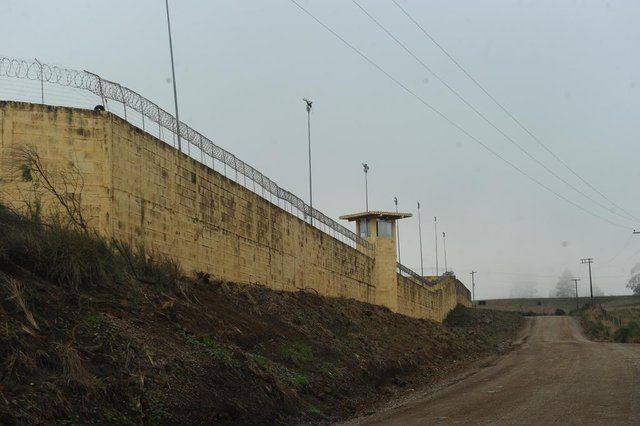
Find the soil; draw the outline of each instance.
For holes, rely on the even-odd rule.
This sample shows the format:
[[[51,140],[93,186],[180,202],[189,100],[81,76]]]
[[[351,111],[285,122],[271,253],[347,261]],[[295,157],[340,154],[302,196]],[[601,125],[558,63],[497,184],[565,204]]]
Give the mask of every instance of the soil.
[[[412,389],[432,385],[460,372],[484,356],[506,352],[524,320],[516,313],[457,308],[444,324],[401,316],[384,308],[347,299],[325,298],[309,292],[277,292],[258,285],[238,285],[215,281],[205,274],[181,279],[180,291],[131,278],[73,288],[49,281],[46,277],[17,264],[20,259],[0,255],[0,424],[326,424],[365,413],[377,404]]]
[[[488,425],[640,425],[640,407],[638,403],[638,375],[640,371],[640,346],[631,344],[595,343],[586,338],[576,318],[565,316],[538,316],[527,319],[527,326],[523,328],[518,347],[513,351],[488,363],[466,372],[458,381],[431,392],[426,392],[398,401],[388,409],[378,411],[373,415],[349,421],[348,425]]]

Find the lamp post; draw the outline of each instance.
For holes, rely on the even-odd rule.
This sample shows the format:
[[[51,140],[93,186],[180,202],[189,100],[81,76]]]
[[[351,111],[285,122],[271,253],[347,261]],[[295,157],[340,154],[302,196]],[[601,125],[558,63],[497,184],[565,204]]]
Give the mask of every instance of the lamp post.
[[[472,277],[472,305],[475,309],[475,281],[474,277],[477,272],[478,271],[474,271],[470,272],[470,274]]]
[[[423,257],[422,242],[421,221],[420,207],[420,203],[418,201],[417,206],[418,210],[419,228],[419,233],[420,253],[420,254],[421,276],[424,277]]]
[[[396,232],[397,246],[398,258],[398,262],[401,263],[400,247],[399,230],[399,225],[398,221],[395,222],[396,226]],[[398,212],[398,201],[397,197],[394,197],[394,201],[396,212],[397,214]]]
[[[363,169],[365,176],[365,193],[366,209],[367,213],[369,211],[368,204],[368,180],[367,178],[368,172],[370,168],[367,163],[362,163]]]
[[[435,231],[434,229],[435,243],[435,254],[436,276],[439,276],[439,272],[438,253],[438,240],[437,222],[437,218],[438,217],[434,216],[434,223]]]
[[[172,72],[172,77],[174,97],[175,110],[176,118],[176,128],[178,148],[181,153],[180,123],[178,109],[177,88],[176,83],[173,51],[172,42],[170,22],[169,7],[168,0],[165,1],[166,6],[167,22],[168,28],[169,42],[171,62]],[[189,152],[189,146],[188,149]]]
[[[304,103],[305,101],[308,120],[308,151],[309,173],[309,184],[310,200],[309,198],[310,204],[310,222],[313,226],[313,213],[312,190],[312,172],[311,151],[311,147],[310,124],[310,112],[312,108],[312,101],[308,100],[307,98],[303,98]]]
[[[443,243],[444,257],[445,269],[445,273],[449,272],[448,271],[447,261],[446,246],[446,235],[444,231],[443,230],[442,236],[443,234]]]

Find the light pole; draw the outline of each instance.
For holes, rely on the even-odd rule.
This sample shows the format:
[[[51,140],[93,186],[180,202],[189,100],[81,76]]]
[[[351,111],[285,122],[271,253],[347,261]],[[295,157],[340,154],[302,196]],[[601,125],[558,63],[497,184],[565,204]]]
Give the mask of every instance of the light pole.
[[[417,206],[418,210],[419,228],[419,233],[420,253],[420,254],[421,276],[424,277],[423,257],[422,242],[421,221],[420,208],[420,204],[418,201]]]
[[[308,151],[309,173],[309,181],[310,203],[310,222],[313,226],[313,212],[312,189],[312,172],[311,151],[311,147],[310,124],[310,112],[312,108],[312,101],[308,100],[307,98],[303,98],[303,100],[306,104],[306,108],[308,119]]]
[[[169,7],[168,0],[165,1],[166,6],[167,22],[168,28],[169,42],[171,62],[172,72],[172,77],[174,97],[175,110],[176,118],[176,128],[178,148],[181,153],[180,123],[178,109],[177,88],[176,83],[173,51],[172,42],[170,22]],[[188,154],[189,152],[189,146],[188,148]]]
[[[400,247],[399,230],[399,223],[397,220],[395,221],[396,227],[397,249],[398,253],[398,263],[401,263]],[[397,197],[394,197],[394,201],[396,212],[397,214],[398,212],[398,201]]]
[[[443,247],[444,253],[445,271],[445,275],[448,271],[447,261],[446,246],[446,235],[444,231],[443,230],[442,236],[443,234]]]
[[[435,238],[435,256],[436,272],[436,276],[439,276],[439,272],[438,253],[438,240],[437,222],[437,218],[438,217],[434,216],[434,224],[435,230],[434,234]]]
[[[475,307],[475,284],[474,277],[477,272],[478,271],[472,271],[470,273],[472,277],[472,306]]]
[[[367,178],[368,172],[370,168],[366,163],[362,163],[363,168],[365,176],[365,195],[366,205],[366,209],[367,213],[369,211],[368,204],[368,180]]]

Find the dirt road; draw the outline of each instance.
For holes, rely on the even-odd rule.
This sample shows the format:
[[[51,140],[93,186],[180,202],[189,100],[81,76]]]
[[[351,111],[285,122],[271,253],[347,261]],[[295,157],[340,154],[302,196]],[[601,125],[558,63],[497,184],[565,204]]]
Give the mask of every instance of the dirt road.
[[[520,347],[492,364],[478,368],[454,384],[401,402],[399,406],[347,423],[351,425],[363,424],[372,425],[533,425],[566,424],[595,425],[640,425],[640,345],[589,342],[583,335],[578,323],[571,317],[538,317],[529,319],[523,332]]]

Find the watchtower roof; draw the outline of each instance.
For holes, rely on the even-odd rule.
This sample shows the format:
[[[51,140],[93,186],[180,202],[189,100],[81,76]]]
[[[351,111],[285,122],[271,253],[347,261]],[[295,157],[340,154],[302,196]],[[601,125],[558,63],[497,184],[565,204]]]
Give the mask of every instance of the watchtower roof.
[[[351,221],[356,221],[360,219],[370,218],[374,218],[395,220],[412,217],[411,213],[394,212],[384,211],[369,211],[367,212],[363,212],[351,214],[340,216],[340,219]]]

